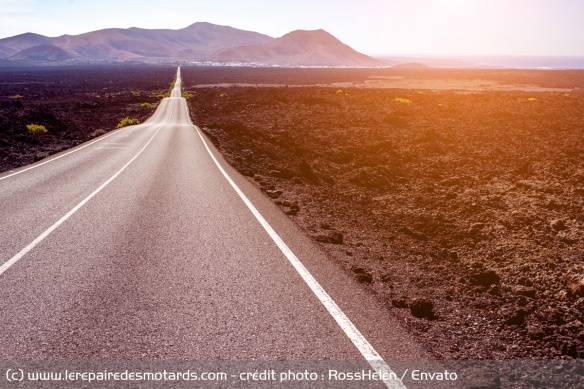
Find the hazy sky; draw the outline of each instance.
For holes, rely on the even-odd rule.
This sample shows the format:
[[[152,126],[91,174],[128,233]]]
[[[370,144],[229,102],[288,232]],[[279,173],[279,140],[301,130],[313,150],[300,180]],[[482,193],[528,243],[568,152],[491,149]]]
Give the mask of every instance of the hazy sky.
[[[451,55],[584,55],[584,0],[289,0],[31,0],[0,0],[0,38],[11,36],[26,32],[34,32],[49,36],[76,34],[109,27],[182,28],[200,20],[259,32],[277,37],[296,29],[325,29],[347,44],[364,53],[402,55],[410,54]]]

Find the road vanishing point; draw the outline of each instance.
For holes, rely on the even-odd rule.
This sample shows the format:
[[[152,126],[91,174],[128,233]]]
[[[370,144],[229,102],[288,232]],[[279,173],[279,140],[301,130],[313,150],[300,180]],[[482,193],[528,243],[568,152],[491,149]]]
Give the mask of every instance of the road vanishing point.
[[[430,358],[373,296],[363,290],[254,185],[230,167],[190,120],[186,100],[181,97],[180,67],[171,97],[162,100],[154,115],[143,124],[119,129],[31,165],[0,174],[0,360],[237,360],[368,361],[371,368],[391,372],[391,360],[418,360]],[[385,381],[387,387],[405,388],[401,382]]]

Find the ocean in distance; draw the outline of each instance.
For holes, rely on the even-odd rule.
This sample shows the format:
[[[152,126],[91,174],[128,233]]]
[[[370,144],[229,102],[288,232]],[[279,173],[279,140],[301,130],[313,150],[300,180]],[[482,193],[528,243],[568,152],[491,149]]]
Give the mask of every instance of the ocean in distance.
[[[475,56],[460,58],[466,62],[471,62],[479,67],[498,67],[524,69],[556,69],[560,70],[569,69],[584,69],[584,56],[485,56],[483,57]]]

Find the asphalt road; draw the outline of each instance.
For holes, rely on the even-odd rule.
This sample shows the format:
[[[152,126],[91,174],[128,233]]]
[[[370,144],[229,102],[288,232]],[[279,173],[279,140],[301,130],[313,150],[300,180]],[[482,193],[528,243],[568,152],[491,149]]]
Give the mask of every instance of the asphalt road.
[[[255,187],[229,167],[189,120],[185,99],[180,97],[180,72],[172,97],[163,100],[153,117],[144,124],[116,130],[76,148],[0,176],[0,360],[148,359],[179,360],[372,360],[371,365],[380,369],[395,360],[419,360],[429,357],[374,298],[360,288]]]

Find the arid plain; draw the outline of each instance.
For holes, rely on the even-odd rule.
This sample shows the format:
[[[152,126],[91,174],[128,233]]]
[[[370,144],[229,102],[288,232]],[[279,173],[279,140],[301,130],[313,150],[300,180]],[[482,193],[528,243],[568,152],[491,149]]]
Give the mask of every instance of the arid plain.
[[[391,69],[274,69],[182,67],[183,91],[187,91],[191,117],[229,162],[263,190],[343,268],[403,320],[405,327],[424,340],[436,357],[448,359],[555,359],[584,358],[584,279],[582,266],[584,243],[584,71],[456,70],[398,67]],[[143,66],[114,68],[96,67],[3,70],[0,88],[0,168],[4,171],[44,158],[114,128],[125,116],[143,121],[151,115],[177,68]],[[32,137],[25,128],[30,123],[45,125],[49,133]]]

